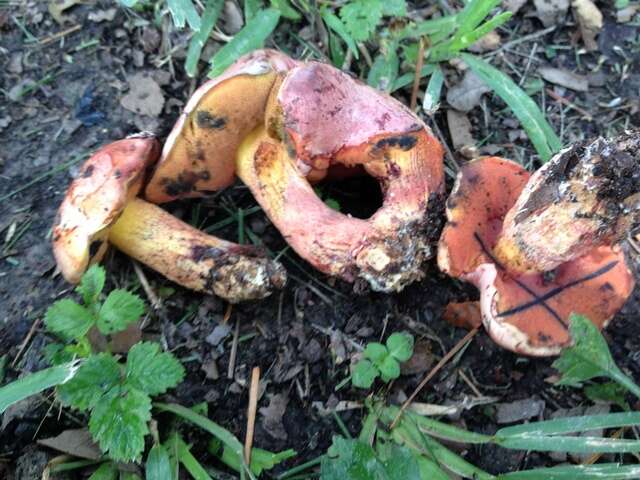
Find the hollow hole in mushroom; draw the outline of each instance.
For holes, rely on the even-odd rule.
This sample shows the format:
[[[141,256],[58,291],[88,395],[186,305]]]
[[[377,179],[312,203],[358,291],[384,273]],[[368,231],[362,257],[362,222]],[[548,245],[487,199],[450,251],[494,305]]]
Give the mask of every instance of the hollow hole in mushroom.
[[[339,211],[344,214],[361,219],[369,219],[382,205],[383,201],[383,197],[378,180],[370,176],[363,172],[361,175],[352,176],[340,179],[333,179],[325,181],[315,187],[318,194],[327,204],[333,208],[339,207]]]

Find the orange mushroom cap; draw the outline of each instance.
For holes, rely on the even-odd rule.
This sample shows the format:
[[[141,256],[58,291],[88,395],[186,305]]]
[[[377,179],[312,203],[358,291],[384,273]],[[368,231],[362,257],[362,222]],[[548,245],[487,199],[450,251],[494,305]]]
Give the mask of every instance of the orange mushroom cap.
[[[136,196],[143,185],[146,169],[156,161],[159,154],[159,143],[151,136],[145,134],[114,142],[100,149],[86,161],[76,179],[72,182],[60,207],[53,228],[53,251],[58,265],[65,279],[72,283],[77,283],[90,263],[99,262],[106,251],[109,228],[116,220],[130,199]]]
[[[427,232],[438,208],[443,191],[443,148],[423,123],[405,107],[394,99],[363,84],[331,66],[314,62],[292,68],[273,92],[266,111],[265,127],[255,130],[240,147],[237,163],[238,175],[247,184],[266,213],[298,254],[322,272],[352,281],[358,278],[366,280],[375,291],[397,291],[422,276],[421,263],[433,254]],[[361,166],[381,183],[384,198],[382,207],[368,220],[352,218],[328,208],[316,197],[307,177],[318,181],[337,165],[348,167]]]
[[[587,316],[601,329],[610,319],[623,305],[634,287],[634,278],[626,263],[625,254],[617,247],[599,247],[591,249],[587,254],[562,264],[550,272],[521,273],[510,270],[494,257],[492,252],[502,229],[504,218],[517,200],[529,178],[529,173],[516,163],[496,157],[489,157],[470,162],[461,169],[452,193],[447,203],[447,223],[440,239],[438,258],[439,267],[448,274],[471,282],[479,288],[483,323],[490,336],[500,345],[518,353],[539,356],[554,355],[570,342],[568,319],[572,312]]]

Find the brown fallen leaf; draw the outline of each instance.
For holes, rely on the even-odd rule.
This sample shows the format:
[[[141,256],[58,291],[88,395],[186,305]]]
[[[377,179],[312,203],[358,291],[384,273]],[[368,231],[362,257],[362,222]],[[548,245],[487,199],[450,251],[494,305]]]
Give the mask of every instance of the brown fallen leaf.
[[[102,456],[100,449],[94,442],[91,434],[86,427],[81,429],[76,429],[66,430],[57,436],[36,441],[38,444],[81,458],[92,460],[99,460]]]
[[[579,25],[582,39],[587,50],[593,51],[598,49],[596,38],[603,26],[603,16],[601,12],[591,0],[572,0],[572,7]]]
[[[638,5],[630,5],[624,8],[620,9],[616,11],[616,19],[617,23],[627,23],[631,21],[635,17],[636,13],[640,12],[640,4]]]
[[[536,15],[541,21],[545,27],[549,27],[558,24],[564,17],[567,13],[570,5],[570,0],[534,0],[534,4],[536,11]]]
[[[466,114],[452,109],[447,109],[447,122],[454,150],[460,152],[467,151],[471,148],[475,147],[475,141],[471,132],[472,128],[471,123]]]
[[[128,79],[130,90],[120,101],[121,105],[126,109],[139,114],[153,117],[157,117],[162,111],[165,99],[161,88],[155,80],[147,73],[138,73]]]
[[[56,22],[61,25],[72,21],[72,17],[63,14],[64,11],[70,8],[75,5],[80,4],[83,0],[50,0],[48,7],[49,12]]]
[[[541,67],[537,70],[543,79],[551,83],[565,87],[577,91],[584,92],[588,91],[589,85],[587,77],[573,73],[565,69],[562,69],[550,67]]]
[[[473,44],[469,48],[470,51],[476,53],[482,53],[495,50],[501,45],[501,38],[497,31],[494,30],[483,36]]]
[[[469,70],[465,74],[461,82],[454,86],[448,89],[446,98],[448,103],[455,109],[463,112],[467,112],[478,105],[483,94],[491,90],[476,74]]]
[[[402,375],[414,375],[426,372],[430,369],[435,362],[434,354],[431,350],[431,346],[429,341],[422,339],[420,339],[415,342],[413,354],[408,361],[404,362],[400,365]]]
[[[260,408],[259,412],[261,416],[261,424],[268,434],[274,438],[282,440],[286,440],[288,436],[283,423],[283,417],[287,407],[289,399],[285,394],[276,394],[272,395],[268,395],[269,401],[269,406]]]
[[[504,0],[504,5],[507,11],[511,12],[515,15],[524,5],[527,1],[528,0]]]
[[[482,323],[482,317],[478,300],[469,302],[451,303],[447,305],[443,314],[443,318],[450,324],[456,327],[463,328],[470,330],[480,326]]]

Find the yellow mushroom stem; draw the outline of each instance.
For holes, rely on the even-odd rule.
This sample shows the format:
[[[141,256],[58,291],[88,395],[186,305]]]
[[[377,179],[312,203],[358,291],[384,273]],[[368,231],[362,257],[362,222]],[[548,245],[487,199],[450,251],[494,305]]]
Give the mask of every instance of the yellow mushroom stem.
[[[263,251],[255,247],[238,245],[206,234],[181,221],[159,207],[137,198],[129,202],[119,218],[110,229],[108,241],[124,253],[157,271],[171,280],[193,290],[215,294],[233,303],[263,298],[269,295],[274,287],[281,288],[286,280],[286,273],[281,265],[267,257]]]

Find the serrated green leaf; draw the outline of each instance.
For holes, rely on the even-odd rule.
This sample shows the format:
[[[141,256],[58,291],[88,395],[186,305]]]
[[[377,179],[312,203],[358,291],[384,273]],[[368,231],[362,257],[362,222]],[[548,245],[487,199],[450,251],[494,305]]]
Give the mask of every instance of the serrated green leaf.
[[[395,332],[388,337],[386,344],[390,355],[400,362],[406,361],[410,359],[413,353],[414,339],[412,335],[406,332]]]
[[[147,457],[145,465],[145,480],[171,480],[176,478],[175,470],[172,468],[168,453],[164,446],[157,444],[152,447]]]
[[[385,0],[383,3],[383,15],[388,16],[392,16],[399,17],[407,15],[407,9],[406,0]]]
[[[144,448],[144,437],[149,432],[147,423],[151,417],[151,402],[148,395],[135,389],[123,389],[116,387],[111,390],[109,394],[101,398],[92,411],[89,423],[89,428],[93,437],[99,444],[101,450],[109,455],[113,460],[127,462],[139,459]]]
[[[85,336],[94,323],[95,319],[89,310],[70,299],[63,299],[56,302],[48,308],[45,317],[45,324],[48,330],[65,340],[71,340],[80,338]]]
[[[585,395],[593,402],[609,402],[617,405],[624,410],[629,410],[630,408],[625,398],[626,392],[626,388],[614,381],[601,384],[594,384],[586,386],[584,390]]]
[[[4,386],[0,387],[0,415],[11,405],[17,402],[54,386],[63,384],[72,379],[78,370],[78,362],[69,362],[69,363],[45,369],[25,376]]]
[[[549,160],[562,146],[560,140],[555,133],[534,101],[506,75],[480,58],[470,54],[462,53],[462,58],[475,74],[492,89],[510,108],[521,123],[527,134],[543,161]]]
[[[98,299],[104,287],[105,281],[105,272],[104,268],[94,263],[83,275],[79,284],[76,288],[76,291],[83,297],[83,301],[86,306],[89,306],[95,303]]]
[[[387,347],[377,342],[370,342],[366,347],[363,353],[364,358],[368,358],[369,359],[376,364],[381,363],[389,354]]]
[[[116,466],[111,462],[106,462],[99,466],[97,470],[90,476],[88,480],[117,480],[118,476],[118,470]]]
[[[150,395],[156,395],[165,392],[167,389],[175,387],[184,378],[184,368],[176,358],[171,354],[167,352],[160,352],[160,344],[152,342],[142,342],[135,344],[130,350],[127,358],[125,378],[128,384]]]
[[[356,59],[359,59],[359,51],[355,42],[347,30],[342,21],[327,8],[324,7],[320,10],[322,18],[328,27],[338,35],[345,43]]]
[[[393,356],[389,355],[379,364],[377,365],[380,371],[381,377],[384,382],[389,382],[390,380],[398,378],[400,375],[400,366],[398,361]]]
[[[98,313],[97,328],[105,335],[125,330],[130,324],[138,320],[144,312],[144,303],[140,297],[122,289],[117,289],[110,292]]]
[[[570,331],[573,343],[570,347],[565,348],[558,359],[553,363],[553,367],[557,369],[562,375],[558,385],[580,386],[582,382],[598,377],[608,377],[622,385],[640,399],[640,388],[627,376],[619,369],[612,358],[605,340],[595,325],[588,318],[573,313],[570,317]]]
[[[379,374],[379,370],[373,363],[366,359],[361,359],[355,366],[352,373],[352,384],[359,388],[369,389],[372,385],[375,379]]]
[[[280,11],[270,8],[258,12],[231,40],[214,55],[210,61],[211,67],[208,76],[213,77],[220,75],[221,73],[241,56],[255,49],[262,47],[265,41],[277,26],[280,18]]]
[[[185,25],[185,20],[189,24],[190,28],[195,31],[199,30],[201,26],[201,20],[193,3],[192,0],[167,0],[167,4],[172,16],[174,24],[177,28],[183,28]]]
[[[120,383],[121,377],[121,372],[120,367],[115,359],[111,354],[105,353],[102,353],[89,357],[81,366],[74,377],[64,384],[59,386],[57,390],[60,401],[65,405],[74,407],[80,410],[92,409],[100,400],[105,395],[114,387]]]
[[[185,70],[188,76],[193,78],[197,72],[197,66],[202,50],[208,39],[212,30],[215,25],[224,4],[224,0],[208,0],[205,6],[201,21],[201,27],[193,36],[190,41],[185,64]]]
[[[352,0],[340,8],[339,15],[341,20],[350,36],[356,41],[367,41],[375,31],[382,19],[383,15],[383,4],[382,0]]]

